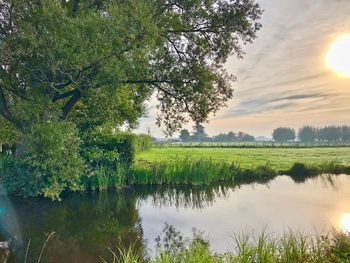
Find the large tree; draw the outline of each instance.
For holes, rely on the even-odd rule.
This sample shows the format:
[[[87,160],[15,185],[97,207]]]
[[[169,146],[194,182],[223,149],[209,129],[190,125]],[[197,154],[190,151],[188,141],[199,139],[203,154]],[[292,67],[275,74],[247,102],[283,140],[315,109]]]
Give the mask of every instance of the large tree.
[[[106,0],[26,0],[0,0],[0,113],[2,120],[10,124],[5,127],[12,127],[21,132],[29,130],[33,123],[54,119],[69,120],[82,128],[107,124],[116,127],[126,124],[133,128],[138,120],[145,112],[145,102],[155,93],[159,101],[159,112],[158,125],[163,124],[166,131],[170,133],[179,129],[184,122],[192,120],[198,123],[205,121],[210,113],[216,113],[232,96],[231,82],[235,79],[226,73],[223,66],[229,55],[235,54],[240,58],[243,54],[240,44],[252,41],[261,26],[258,21],[262,11],[254,0]]]
[[[187,129],[183,129],[180,131],[180,135],[179,138],[182,142],[186,142],[190,141],[191,137],[190,133]]]
[[[296,138],[295,131],[294,129],[286,127],[280,127],[273,130],[273,135],[272,133],[273,139],[277,142],[283,142],[292,141]]]
[[[192,139],[195,141],[201,141],[199,142],[207,141],[209,139],[207,134],[206,134],[204,126],[200,124],[196,124],[193,128],[194,129],[193,132]]]
[[[299,129],[299,138],[301,142],[307,143],[311,143],[315,142],[315,141],[317,137],[317,130],[314,128],[310,126],[305,126]]]

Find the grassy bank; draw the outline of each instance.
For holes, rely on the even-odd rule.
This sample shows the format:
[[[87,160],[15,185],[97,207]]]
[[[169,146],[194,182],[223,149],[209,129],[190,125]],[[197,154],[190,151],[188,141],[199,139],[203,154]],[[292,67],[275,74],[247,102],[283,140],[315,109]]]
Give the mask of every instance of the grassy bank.
[[[289,170],[294,163],[302,163],[313,166],[331,162],[336,162],[345,165],[350,165],[350,147],[318,148],[180,148],[164,147],[162,148],[153,148],[149,151],[141,152],[136,155],[137,162],[157,162],[166,161],[174,159],[181,159],[185,158],[198,159],[210,159],[214,161],[230,163],[234,162],[245,168],[249,168],[269,164],[274,170]]]
[[[193,148],[154,148],[148,151],[137,153],[136,160],[130,168],[123,168],[123,166],[98,166],[89,174],[81,175],[75,191],[97,190],[102,191],[111,188],[119,188],[131,185],[197,185],[202,186],[220,183],[231,184],[241,184],[257,182],[267,182],[282,174],[290,175],[295,182],[302,182],[309,178],[323,173],[336,174],[350,174],[350,148],[331,148],[265,149],[258,148],[252,149]],[[5,186],[9,193],[17,194],[17,189],[22,188],[18,183],[26,183],[26,177],[21,180],[14,180],[13,173],[17,168],[11,157],[3,155],[0,159],[0,180]],[[21,171],[17,176],[22,175]]]
[[[209,241],[205,239],[203,233],[194,228],[192,238],[186,238],[172,226],[166,224],[162,234],[156,238],[155,256],[149,256],[148,251],[146,247],[138,247],[131,245],[125,247],[121,244],[117,247],[113,247],[107,246],[106,250],[110,256],[106,259],[102,257],[96,262],[111,263],[203,263],[350,263],[350,233],[346,233],[335,230],[325,235],[313,236],[291,231],[279,236],[263,231],[260,235],[253,231],[249,232],[238,232],[231,235],[232,238],[231,249],[223,253],[215,252],[211,250]],[[34,262],[40,263],[45,262],[46,252],[55,236],[56,232],[52,232],[45,240],[36,261]],[[24,258],[24,263],[27,262],[28,251],[31,252],[29,243]]]
[[[279,170],[268,164],[262,165],[252,165],[248,168],[235,163],[222,162],[209,159],[180,158],[176,159],[151,162],[143,161],[139,161],[130,168],[113,170],[107,169],[100,169],[95,171],[95,175],[91,177],[85,177],[83,183],[86,189],[98,190],[102,191],[111,188],[120,188],[126,186],[136,185],[141,186],[153,185],[182,186],[207,186],[216,184],[229,185],[236,185],[252,183],[266,183],[273,179],[279,175],[289,175],[296,183],[302,183],[308,179],[325,173],[330,174],[350,174],[350,166],[337,162],[333,161],[311,165],[306,165],[302,163],[295,163],[287,169]]]
[[[294,163],[287,169],[278,170],[269,164],[261,165],[254,165],[254,163],[248,167],[244,167],[237,163],[230,163],[223,161],[217,161],[209,159],[182,158],[184,159],[176,159],[153,162],[140,161],[131,168],[128,172],[126,182],[127,184],[142,185],[160,185],[164,184],[169,185],[209,185],[215,183],[232,183],[239,184],[259,182],[263,183],[273,179],[279,175],[288,175],[296,182],[303,182],[307,179],[324,173],[333,174],[350,174],[350,166],[337,162],[332,161],[310,165],[306,165],[303,163]]]
[[[252,234],[235,234],[232,236],[233,244],[232,250],[225,253],[216,253],[211,251],[209,243],[199,234],[194,234],[193,238],[189,239],[185,239],[172,227],[168,227],[163,239],[158,239],[157,254],[155,258],[146,260],[143,252],[135,251],[131,248],[127,249],[119,249],[116,253],[111,250],[114,257],[113,263],[118,262],[132,263],[141,262],[167,263],[174,262],[186,262],[201,263],[205,262],[250,263],[254,262],[265,263],[346,263],[350,262],[350,235],[345,233],[335,232],[331,235],[314,238],[301,234],[291,233],[278,237],[264,233],[258,236]]]

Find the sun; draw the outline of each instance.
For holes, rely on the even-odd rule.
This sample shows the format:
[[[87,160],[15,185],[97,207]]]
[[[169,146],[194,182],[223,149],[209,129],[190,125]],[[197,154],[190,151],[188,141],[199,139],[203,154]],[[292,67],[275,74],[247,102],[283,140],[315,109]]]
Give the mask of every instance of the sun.
[[[327,67],[334,71],[335,72],[340,76],[348,78],[350,78],[350,34],[345,34],[340,36],[339,36],[329,48],[329,49],[326,54],[325,59]]]
[[[341,229],[345,232],[346,232],[350,233],[350,214],[346,213],[343,213],[340,219],[340,223],[339,224]]]

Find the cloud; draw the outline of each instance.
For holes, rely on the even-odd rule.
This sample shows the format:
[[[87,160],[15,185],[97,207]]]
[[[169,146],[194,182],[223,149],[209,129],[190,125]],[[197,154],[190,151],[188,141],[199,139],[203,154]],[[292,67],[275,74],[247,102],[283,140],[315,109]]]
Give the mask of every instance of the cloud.
[[[349,32],[350,17],[347,12],[350,8],[350,1],[346,0],[331,1],[327,0],[308,1],[302,0],[258,0],[265,11],[262,20],[263,27],[254,43],[245,47],[246,54],[243,60],[239,60],[234,57],[229,58],[226,68],[229,72],[237,76],[238,80],[234,85],[235,93],[234,99],[228,103],[228,107],[220,111],[210,122],[206,127],[209,133],[213,133],[234,130],[245,130],[254,134],[269,134],[272,128],[280,125],[296,127],[306,124],[324,125],[349,122],[350,102],[350,80],[341,79],[327,69],[324,63],[324,55],[329,45],[339,34]],[[156,111],[152,109],[145,125],[153,125]],[[161,132],[154,126],[152,126],[156,136],[162,136]]]

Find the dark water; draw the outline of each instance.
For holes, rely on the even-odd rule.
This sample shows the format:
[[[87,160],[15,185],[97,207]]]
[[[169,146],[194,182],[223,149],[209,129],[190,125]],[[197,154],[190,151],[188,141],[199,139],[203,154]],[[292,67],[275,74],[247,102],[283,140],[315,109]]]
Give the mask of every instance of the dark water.
[[[236,231],[249,230],[262,231],[265,227],[270,233],[281,234],[289,229],[313,234],[327,232],[332,226],[350,232],[350,175],[329,176],[325,175],[297,183],[287,176],[281,176],[270,182],[263,184],[253,184],[237,186],[214,186],[202,188],[136,188],[92,194],[73,194],[68,196],[61,202],[52,202],[40,199],[25,200],[1,197],[0,215],[1,221],[0,240],[10,240],[14,251],[9,262],[22,262],[29,239],[28,262],[36,262],[46,238],[53,232],[56,232],[48,242],[44,252],[42,262],[102,262],[100,256],[107,260],[112,256],[106,247],[113,249],[120,245],[127,247],[131,244],[147,251],[150,256],[155,245],[155,238],[161,233],[165,223],[173,225],[186,236],[190,236],[193,227],[204,232],[214,251],[224,251],[232,249],[232,240],[230,235]],[[3,254],[0,247],[0,261]]]

